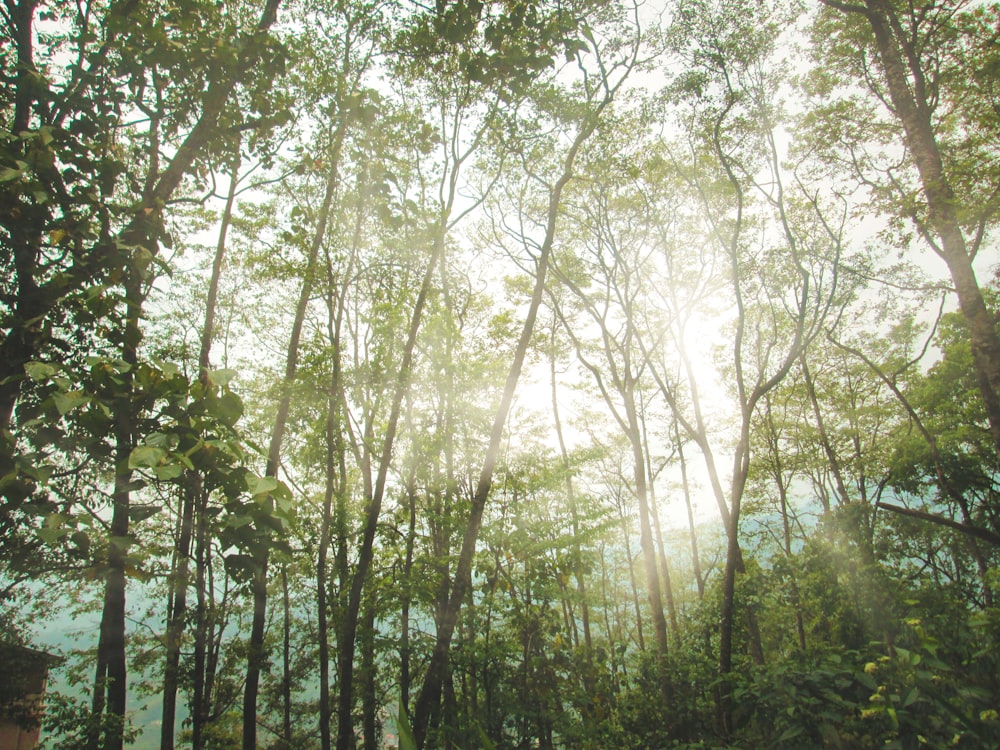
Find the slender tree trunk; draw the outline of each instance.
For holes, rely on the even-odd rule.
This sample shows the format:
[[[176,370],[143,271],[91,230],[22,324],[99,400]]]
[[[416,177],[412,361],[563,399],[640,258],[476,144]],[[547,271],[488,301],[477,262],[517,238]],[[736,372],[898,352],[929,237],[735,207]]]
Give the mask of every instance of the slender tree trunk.
[[[632,534],[623,510],[619,505],[619,515],[622,532],[622,543],[626,558],[630,585],[631,598],[635,616],[637,644],[640,651],[646,651],[643,623],[638,584],[636,580],[634,560],[630,551],[632,538]]]
[[[328,561],[328,551],[331,544],[334,498],[338,495],[335,484],[335,465],[338,446],[337,413],[339,409],[339,396],[331,389],[327,402],[326,437],[326,478],[317,563],[316,592],[318,654],[319,662],[319,725],[321,750],[330,750],[331,740],[330,722],[332,717],[329,667],[330,663],[328,581],[327,575]]]
[[[205,378],[210,368],[210,355],[215,332],[215,321],[218,304],[218,297],[222,271],[226,255],[228,230],[231,225],[236,194],[240,179],[241,152],[242,140],[238,138],[234,149],[231,167],[230,182],[225,205],[221,219],[219,233],[211,273],[205,311],[205,318],[202,331],[199,354],[199,376]]]
[[[808,365],[805,351],[803,351],[799,359],[800,366],[815,420],[820,441],[827,459],[828,464],[833,474],[839,502],[844,505],[850,503],[850,498],[839,459],[829,438],[815,388],[815,383]],[[825,499],[827,494],[823,492],[824,512],[830,512],[829,501]]]
[[[473,558],[486,503],[489,497],[505,425],[534,330],[535,321],[542,302],[563,191],[570,180],[577,153],[596,128],[602,111],[610,102],[620,82],[615,88],[605,89],[605,95],[588,117],[570,147],[563,165],[562,173],[550,192],[545,236],[536,260],[535,281],[531,299],[491,431],[482,469],[474,493],[447,609],[437,637],[414,713],[413,728],[417,747],[424,748],[431,714],[440,701],[442,686],[446,671],[451,640],[461,607],[470,584]]]
[[[800,651],[805,653],[806,647],[806,634],[797,579],[793,569],[789,584],[790,599],[795,612],[797,638]],[[778,488],[783,531],[784,552],[789,560],[793,559],[791,544],[791,538],[787,489],[779,475],[778,480]]]
[[[282,643],[282,719],[281,746],[282,750],[292,750],[292,723],[291,719],[292,707],[291,642],[291,606],[287,572],[287,566],[283,564],[280,573],[282,592],[283,614]]]
[[[680,435],[679,428],[675,420],[674,425],[683,492],[688,523],[690,544],[692,553],[692,570],[696,582],[699,599],[704,598],[704,589],[705,583],[701,568],[697,539],[697,535],[691,499],[690,486],[687,473],[687,464]]]
[[[141,340],[140,321],[142,317],[142,284],[138,269],[129,267],[125,285],[126,315],[121,356],[126,367],[119,375],[121,383],[114,407],[115,471],[112,517],[109,528],[107,567],[94,690],[96,708],[98,691],[108,696],[103,706],[105,718],[99,730],[103,737],[100,747],[104,750],[123,750],[127,687],[125,610],[126,604],[126,577],[132,474],[129,459],[135,444],[133,393],[134,368],[138,360],[138,347]],[[91,748],[98,735],[96,730],[91,738]],[[102,715],[96,712],[95,720]]]
[[[778,491],[780,516],[782,521],[782,536],[783,550],[788,561],[793,562],[793,556],[791,540],[791,525],[787,483],[785,479],[779,433],[774,418],[770,396],[765,396],[765,414],[767,426],[767,442],[772,461],[772,470],[773,480]],[[806,635],[797,578],[792,564],[789,585],[789,592],[791,603],[795,613],[797,638],[800,651],[804,653],[806,649]]]
[[[321,750],[330,750],[332,743],[330,722],[332,717],[329,668],[330,663],[328,581],[328,557],[333,535],[333,515],[335,498],[338,530],[337,565],[342,583],[347,574],[346,499],[346,447],[341,428],[343,396],[341,349],[341,333],[347,295],[346,280],[352,277],[356,259],[356,250],[360,243],[361,219],[360,213],[355,225],[351,256],[343,275],[346,284],[335,298],[335,277],[332,260],[327,253],[327,335],[333,349],[325,428],[326,454],[325,487],[317,565],[317,630],[319,657],[320,694],[319,699],[319,721]]]
[[[563,432],[558,403],[558,393],[556,373],[556,351],[555,342],[556,326],[553,322],[550,349],[550,371],[551,399],[554,427],[556,432],[565,479],[567,502],[570,512],[574,543],[575,561],[573,570],[580,607],[585,646],[587,653],[586,658],[589,664],[592,657],[592,641],[589,604],[587,600],[587,595],[579,542],[580,530],[575,490],[569,456]],[[586,683],[588,690],[592,688],[589,668],[588,667]]]
[[[290,388],[296,379],[300,340],[306,311],[312,290],[319,252],[324,241],[333,199],[339,181],[338,170],[340,152],[346,128],[346,120],[342,119],[332,137],[329,172],[323,201],[317,219],[317,225],[310,248],[287,350],[283,388],[270,438],[265,476],[274,478],[278,476],[282,444],[291,406]],[[260,673],[264,658],[264,639],[266,626],[268,561],[270,544],[268,532],[261,530],[264,537],[258,544],[254,556],[254,567],[252,580],[253,616],[248,651],[248,658],[243,707],[243,750],[256,750],[256,711]]]
[[[229,597],[228,580],[224,581],[224,589],[221,599],[217,599],[215,588],[212,583],[214,579],[213,566],[210,559],[208,564],[209,584],[209,597],[211,604],[209,622],[211,639],[208,644],[205,668],[205,694],[208,701],[206,707],[208,723],[215,721],[227,707],[220,696],[214,689],[218,673],[219,664],[222,656],[222,646],[228,623],[226,613]]]
[[[385,433],[377,476],[370,495],[367,499],[362,539],[340,632],[338,666],[340,689],[338,704],[338,727],[337,750],[350,750],[354,737],[353,714],[353,660],[363,588],[374,557],[374,542],[403,400],[407,389],[417,337],[437,264],[442,261],[445,245],[444,237],[439,236],[435,242],[411,316],[407,339],[404,347]],[[447,213],[442,213],[439,228],[442,232],[447,224]]]
[[[600,567],[601,571],[600,588],[605,640],[609,643],[612,691],[617,694],[619,687],[617,669],[617,662],[615,656],[616,651],[614,647],[615,641],[614,633],[615,629],[612,624],[612,616],[615,606],[611,597],[607,558],[605,546],[602,542],[600,549]]]
[[[176,547],[176,565],[171,578],[171,601],[166,633],[166,648],[163,691],[163,701],[160,750],[173,750],[174,746],[177,694],[181,645],[187,610],[187,596],[192,537],[195,523],[202,524],[208,522],[202,515],[195,519],[195,508],[203,491],[200,477],[196,472],[187,471],[183,487],[180,531]],[[204,384],[207,380],[221,273],[226,250],[226,240],[239,181],[240,149],[241,140],[237,139],[226,202],[222,216],[210,280],[199,352],[199,376]]]
[[[375,653],[375,626],[376,604],[369,596],[361,625],[362,632],[360,636],[361,645],[360,662],[361,679],[362,721],[364,740],[364,750],[378,750],[381,746],[381,728],[378,723],[377,679]]]
[[[735,464],[738,468],[734,472],[731,494],[729,523],[727,527],[727,556],[723,584],[723,601],[720,619],[720,671],[724,676],[732,672],[733,638],[735,617],[735,574],[745,572],[741,548],[739,542],[739,524],[741,517],[742,497],[749,467],[749,415],[745,415],[740,441],[735,452]],[[747,611],[747,621],[750,629],[748,642],[753,660],[762,665],[764,661],[759,633],[756,630],[756,619],[751,611]]]
[[[674,597],[668,559],[655,494],[652,490],[652,482],[650,482],[650,506],[659,557],[666,607],[675,646],[679,645],[680,632],[676,604]]]
[[[267,601],[267,575],[269,552],[265,542],[261,542],[262,549],[253,555],[254,566],[252,571],[251,590],[253,604],[251,629],[248,644],[247,669],[244,692],[242,727],[242,750],[257,750],[257,702],[260,673],[265,657],[265,640]]]
[[[194,510],[200,491],[200,482],[192,484],[189,477],[182,490],[179,531],[175,552],[175,562],[170,580],[169,607],[165,640],[166,650],[163,683],[163,701],[160,750],[173,750],[181,644],[186,611],[188,580],[188,565],[194,521]]]
[[[590,603],[587,599],[586,579],[583,568],[583,551],[580,542],[580,527],[579,512],[576,501],[576,492],[573,482],[573,474],[562,426],[562,420],[559,415],[559,391],[556,376],[556,341],[557,321],[553,320],[549,348],[549,377],[552,399],[552,420],[559,443],[559,454],[566,477],[566,499],[569,509],[573,533],[573,577],[576,581],[576,593],[580,606],[580,617],[583,630],[584,658],[582,683],[587,695],[592,696],[589,709],[584,712],[585,719],[592,713],[596,698],[594,666],[594,644],[590,629]],[[574,647],[580,648],[579,637],[576,624],[576,615],[566,596],[563,600],[572,634]]]
[[[668,560],[662,530],[655,489],[655,479],[649,447],[649,442],[645,427],[645,419],[643,419],[642,429],[644,460],[647,474],[647,482],[651,513],[657,544],[663,582],[663,587],[671,630],[674,637],[675,646],[679,646],[680,632]]]
[[[199,504],[197,515],[203,521],[198,524],[195,537],[195,584],[196,600],[193,667],[194,667],[191,707],[192,735],[192,750],[205,750],[204,732],[209,720],[212,691],[211,686],[212,681],[208,676],[210,660],[209,656],[213,635],[212,607],[209,598],[209,572],[210,538],[208,526],[206,522],[207,497],[203,494],[198,500]]]
[[[408,711],[409,706],[411,677],[410,670],[411,651],[410,638],[410,611],[413,583],[411,579],[414,559],[414,550],[416,535],[417,506],[416,508],[417,493],[415,483],[415,472],[416,464],[415,461],[407,483],[407,509],[408,513],[405,546],[405,557],[403,565],[402,578],[404,588],[400,622],[400,711]]]
[[[336,396],[330,393],[327,402],[326,439],[326,478],[317,562],[316,587],[317,628],[319,670],[319,725],[321,750],[330,750],[331,742],[330,721],[332,714],[331,710],[329,668],[330,655],[327,590],[327,566],[328,550],[331,543],[331,530],[334,493],[335,431],[335,411],[338,407]]]
[[[640,525],[640,540],[646,576],[646,586],[656,638],[658,662],[658,679],[664,699],[668,701],[672,698],[666,674],[666,659],[669,651],[667,627],[661,593],[661,584],[657,567],[657,559],[649,507],[649,494],[641,434],[633,393],[629,390],[626,394],[626,407],[628,414],[629,439],[632,447],[633,473]]]

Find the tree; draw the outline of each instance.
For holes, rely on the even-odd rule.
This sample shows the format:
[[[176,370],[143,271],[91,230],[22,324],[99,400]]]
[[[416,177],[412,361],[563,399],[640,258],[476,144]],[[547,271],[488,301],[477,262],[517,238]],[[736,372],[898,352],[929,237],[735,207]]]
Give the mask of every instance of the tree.
[[[56,748],[119,747],[153,731],[163,747],[376,748],[397,705],[400,745],[466,747],[851,746],[997,743],[996,445],[965,313],[930,316],[951,292],[888,254],[913,258],[920,236],[949,257],[948,210],[977,269],[992,248],[996,167],[995,7],[838,0],[813,12],[795,6],[678,0],[658,20],[634,4],[544,0],[393,5],[377,0],[293,0],[276,26],[276,5],[91,1],[79,6],[12,1],[0,9],[0,71],[0,254],[3,327],[0,399],[10,405],[0,477],[0,630],[48,650],[68,608],[98,619],[54,673],[45,720]],[[923,84],[942,172],[957,203],[931,203],[919,145],[889,84],[893,46],[915,101]],[[804,59],[793,32],[813,23],[815,59],[845,62],[794,81],[787,72]],[[164,703],[160,728],[134,707],[132,694]]]
[[[682,342],[679,347],[693,406],[693,420],[686,417],[675,388],[661,375],[660,388],[690,438],[698,444],[705,457],[727,535],[728,544],[723,583],[718,669],[725,678],[733,672],[733,635],[736,601],[736,574],[745,567],[739,538],[742,501],[751,465],[751,433],[753,416],[765,397],[788,375],[797,359],[820,330],[836,294],[841,238],[807,194],[796,201],[786,189],[787,179],[774,129],[780,114],[776,79],[768,66],[785,12],[782,8],[739,14],[725,3],[711,12],[701,6],[681,6],[675,28],[678,53],[691,64],[673,84],[674,96],[689,107],[687,154],[671,156],[702,208],[707,239],[716,248],[731,307],[723,313],[732,325],[731,355],[726,364],[738,415],[729,488],[724,497],[697,397],[697,377]],[[719,717],[725,730],[732,730],[731,695],[724,686],[719,700]],[[751,648],[758,663],[764,659],[752,611],[748,614]]]
[[[826,66],[865,82],[864,99],[844,93],[842,80],[830,75],[817,76],[818,93],[828,98],[834,94],[836,103],[824,112],[828,136],[860,156],[846,164],[849,170],[873,189],[881,210],[893,217],[911,222],[919,235],[946,264],[968,329],[981,397],[985,405],[997,454],[1000,461],[1000,342],[972,264],[994,226],[1000,192],[996,155],[992,147],[997,135],[995,72],[997,61],[996,39],[1000,22],[994,7],[968,5],[962,2],[938,2],[918,8],[885,0],[867,0],[862,4],[822,0],[829,10],[819,15],[816,28],[817,49]],[[882,143],[901,134],[906,150],[906,163],[900,166],[864,156],[868,142]],[[855,120],[859,111],[872,116],[867,127],[846,126],[845,117]]]
[[[249,67],[263,58],[277,65],[281,55],[266,33],[276,17],[277,2],[264,6],[258,21],[242,25],[201,8],[202,24],[172,27],[165,21],[151,29],[126,25],[126,9],[117,6],[42,13],[42,22],[59,20],[61,31],[41,38],[46,44],[36,60],[34,23],[37,4],[8,5],[6,30],[18,52],[4,61],[13,66],[14,91],[2,157],[5,162],[4,222],[10,283],[4,301],[7,317],[0,405],[4,424],[3,469],[8,478],[8,509],[16,507],[38,477],[10,432],[19,395],[34,384],[43,385],[56,371],[90,378],[76,391],[59,384],[56,395],[73,392],[77,407],[91,401],[113,412],[114,486],[103,573],[106,582],[93,697],[93,725],[88,746],[120,747],[123,741],[126,687],[125,628],[125,586],[135,469],[157,467],[167,453],[153,442],[161,424],[154,405],[158,399],[170,398],[180,407],[190,390],[174,374],[140,361],[141,319],[161,240],[171,241],[163,227],[163,208],[219,138],[228,103],[238,85],[252,82]],[[182,61],[169,46],[220,37],[240,38],[240,46]],[[46,361],[117,352],[116,364],[89,362],[85,369],[46,365]],[[64,75],[53,65],[57,47],[65,43],[76,61]],[[128,156],[110,136],[117,128],[132,134],[134,150]],[[196,99],[178,93],[191,84],[206,85],[204,98]],[[93,13],[103,16],[101,38],[89,31]],[[107,332],[104,343],[87,329],[99,320]],[[99,462],[108,457],[99,439],[89,444]],[[147,118],[134,126],[125,122],[137,110]],[[61,418],[70,411],[65,404],[55,409]],[[171,158],[162,157],[166,146],[175,148]],[[161,377],[167,391],[153,385]],[[22,466],[20,478],[9,470]],[[25,380],[26,367],[36,375]]]
[[[615,172],[597,159],[597,164],[588,164],[589,188],[579,196],[574,195],[567,212],[579,228],[577,256],[558,259],[554,274],[559,283],[571,290],[586,322],[571,321],[565,305],[555,308],[563,326],[575,346],[577,358],[588,372],[631,449],[632,465],[631,481],[636,499],[647,592],[661,670],[660,687],[666,702],[672,694],[665,674],[668,638],[658,560],[654,543],[653,497],[652,468],[648,465],[647,416],[643,397],[645,349],[638,339],[663,325],[647,304],[648,286],[654,254],[648,242],[648,230],[641,201],[637,210],[628,205],[629,195],[622,196],[620,187],[599,175]],[[595,327],[599,341],[593,348],[585,345],[576,331]],[[631,154],[620,157],[623,162],[635,157]]]
[[[0,408],[4,429],[9,431],[28,360],[63,357],[80,344],[73,336],[74,324],[85,334],[92,321],[103,285],[117,286],[133,255],[153,257],[164,234],[163,209],[219,140],[227,105],[238,85],[260,85],[250,71],[268,76],[281,66],[281,49],[268,34],[278,9],[278,0],[263,5],[256,21],[241,23],[205,6],[179,24],[166,15],[149,25],[135,23],[134,13],[156,18],[156,7],[132,4],[43,11],[44,21],[62,24],[59,32],[43,36],[43,47],[35,49],[38,3],[28,0],[5,8],[5,34],[14,53],[4,55],[5,77],[13,83],[3,103],[5,134],[2,145],[6,284],[3,301],[6,316]],[[129,155],[109,136],[124,127],[142,145]],[[56,49],[67,47],[74,63],[64,72],[58,68]],[[176,54],[186,46],[207,50],[199,59]],[[135,111],[145,114],[140,126],[126,126]],[[7,462],[15,448],[5,436]],[[205,91],[201,97],[188,96],[192,86]],[[173,146],[173,157],[164,157],[164,149]]]
[[[600,124],[602,114],[611,104],[616,94],[637,63],[641,41],[636,30],[626,26],[623,39],[616,38],[615,29],[609,29],[610,39],[598,41],[593,31],[587,31],[587,53],[593,56],[598,66],[598,78],[591,81],[581,53],[576,59],[581,75],[583,106],[572,107],[580,112],[566,123],[560,110],[547,112],[548,106],[561,104],[557,96],[552,102],[542,98],[543,110],[565,133],[569,145],[548,179],[528,169],[529,180],[540,182],[547,199],[542,217],[537,223],[544,231],[539,239],[521,235],[521,242],[533,257],[534,284],[525,318],[490,432],[489,443],[476,486],[447,604],[431,658],[414,712],[413,729],[418,748],[426,742],[431,714],[440,699],[451,640],[462,604],[471,581],[471,567],[485,507],[488,501],[504,429],[534,330],[534,324],[543,298],[548,268],[555,238],[563,191],[572,178],[575,160],[581,149]],[[549,139],[534,143],[528,142],[526,150],[549,146]]]

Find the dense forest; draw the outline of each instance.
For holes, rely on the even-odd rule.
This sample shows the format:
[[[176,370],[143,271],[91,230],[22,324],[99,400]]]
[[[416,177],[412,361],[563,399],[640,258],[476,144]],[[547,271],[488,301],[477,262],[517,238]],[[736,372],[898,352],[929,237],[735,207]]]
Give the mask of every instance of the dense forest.
[[[0,415],[0,643],[53,653],[41,738],[49,750],[322,748],[1000,748],[1000,253],[1000,4],[970,0],[645,0],[5,0],[0,8]]]

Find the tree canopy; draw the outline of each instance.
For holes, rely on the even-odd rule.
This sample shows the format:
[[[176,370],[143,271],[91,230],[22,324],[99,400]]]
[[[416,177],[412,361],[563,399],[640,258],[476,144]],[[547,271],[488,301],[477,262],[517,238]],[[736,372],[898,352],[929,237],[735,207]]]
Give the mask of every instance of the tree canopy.
[[[224,2],[6,0],[0,11],[0,416],[0,654],[53,653],[41,735],[44,748],[275,748],[845,748],[992,747],[1000,743],[1000,614],[996,601],[1000,552],[1000,349],[996,223],[1000,197],[1000,5],[956,0],[793,3],[671,0],[655,4],[585,0],[228,0]],[[38,726],[13,687],[0,695],[0,718]]]

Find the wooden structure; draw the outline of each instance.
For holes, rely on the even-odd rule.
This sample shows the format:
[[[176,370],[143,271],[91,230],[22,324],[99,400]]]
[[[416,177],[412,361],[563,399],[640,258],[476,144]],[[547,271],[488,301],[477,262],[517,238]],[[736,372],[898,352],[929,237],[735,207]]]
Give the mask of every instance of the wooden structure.
[[[32,750],[38,742],[40,731],[43,706],[43,697],[49,666],[59,660],[54,656],[41,651],[17,645],[0,643],[0,750]]]

